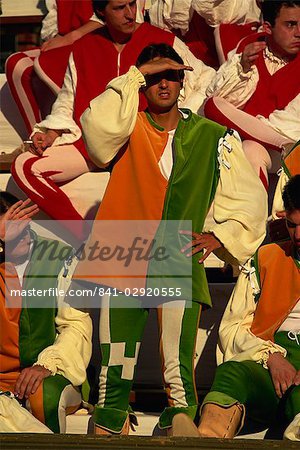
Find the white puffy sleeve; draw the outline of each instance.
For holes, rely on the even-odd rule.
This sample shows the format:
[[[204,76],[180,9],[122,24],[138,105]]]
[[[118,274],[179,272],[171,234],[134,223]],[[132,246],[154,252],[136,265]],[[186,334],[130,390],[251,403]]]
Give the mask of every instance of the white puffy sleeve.
[[[287,175],[284,171],[285,170],[281,170],[281,171],[276,187],[273,199],[272,212],[272,219],[274,220],[278,219],[276,213],[280,211],[284,211],[284,206],[282,196],[283,189],[289,179]]]
[[[256,0],[192,0],[192,8],[200,15],[204,18],[209,25],[214,27],[219,25],[222,23],[236,23],[243,24],[255,21],[259,21],[260,17],[260,10],[257,5]]]
[[[43,19],[41,31],[41,38],[44,42],[45,41],[56,36],[58,34],[57,13],[57,7],[56,0],[46,0],[46,5],[48,12],[44,19]]]
[[[94,163],[100,167],[107,165],[114,157],[122,146],[126,143],[135,126],[137,116],[139,101],[139,90],[141,86],[145,85],[145,81],[144,77],[136,67],[132,66],[127,73],[112,80],[107,86],[105,91],[97,97],[91,101],[89,106],[81,117],[83,135],[90,158]]]
[[[255,301],[255,294],[259,292],[259,289],[255,271],[249,260],[243,268],[227,306],[220,325],[219,332],[219,339],[217,351],[217,360],[218,364],[231,360],[238,361],[251,360],[263,364],[266,369],[266,363],[270,354],[278,352],[286,357],[286,350],[273,342],[264,340],[255,336],[250,330],[253,320],[257,304]]]
[[[92,323],[89,314],[73,308],[66,303],[59,306],[55,321],[56,325],[57,335],[54,344],[46,348],[39,355],[36,364],[43,366],[52,372],[53,376],[57,373],[62,375],[70,381],[75,387],[80,385],[86,380],[86,369],[91,357],[92,345]]]
[[[149,10],[149,13],[151,24],[163,29],[180,29],[183,35],[188,31],[189,27],[189,23],[193,14],[193,10],[191,6],[193,0],[155,0]]]
[[[173,47],[181,57],[186,65],[190,65],[195,70],[191,71],[185,71],[185,75],[183,87],[181,90],[179,98],[179,107],[185,107],[191,109],[195,113],[199,112],[203,103],[206,98],[206,90],[215,75],[215,70],[211,67],[206,65],[200,60],[196,58],[185,44],[176,36]]]
[[[206,93],[207,97],[222,97],[238,108],[242,108],[246,103],[255,91],[259,78],[257,67],[253,65],[250,71],[244,74],[241,62],[241,54],[236,54],[234,49],[228,56],[228,60],[221,65],[208,87]]]
[[[248,259],[253,255],[265,237],[267,217],[267,193],[260,180],[245,156],[238,133],[234,132],[233,136],[228,133],[225,137],[220,139],[218,149],[219,154],[218,158],[220,170],[220,176],[214,200],[213,209],[213,216],[215,224],[208,228],[204,225],[205,231],[212,232],[224,246],[214,252],[219,258],[234,264],[245,264]]]

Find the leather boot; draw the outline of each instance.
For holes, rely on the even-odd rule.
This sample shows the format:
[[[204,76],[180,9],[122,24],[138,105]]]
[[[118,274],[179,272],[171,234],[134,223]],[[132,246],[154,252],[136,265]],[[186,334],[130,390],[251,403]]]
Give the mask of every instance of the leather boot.
[[[192,437],[194,436],[199,437],[198,429],[197,428],[192,419],[187,414],[183,413],[177,413],[173,418],[172,423],[172,427],[167,430],[167,435],[171,437],[171,436]]]
[[[235,404],[229,407],[224,407],[212,403],[208,403],[203,406],[200,421],[198,428],[199,433],[201,437],[233,438],[243,425],[243,406],[239,404]]]
[[[120,433],[113,432],[103,428],[100,426],[96,424],[94,424],[94,434],[105,436],[114,435],[127,435],[129,434],[130,422],[129,415],[126,420]]]

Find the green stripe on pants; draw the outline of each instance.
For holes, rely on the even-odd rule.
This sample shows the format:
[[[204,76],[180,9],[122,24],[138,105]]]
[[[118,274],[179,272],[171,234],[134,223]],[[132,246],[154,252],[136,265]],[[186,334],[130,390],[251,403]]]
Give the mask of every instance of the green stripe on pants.
[[[120,432],[128,414],[129,403],[129,396],[132,385],[139,348],[149,311],[142,306],[137,299],[124,298],[124,305],[131,305],[133,308],[114,308],[114,298],[105,298],[102,306],[100,318],[100,341],[103,357],[103,361],[100,375],[99,396],[99,402],[95,409],[94,420],[96,424],[114,432]],[[185,302],[171,302],[158,309],[158,316],[164,318],[160,321],[161,335],[161,340],[163,348],[164,374],[168,386],[169,402],[173,411],[178,411],[181,407],[183,412],[192,406],[194,417],[197,407],[197,397],[194,382],[194,346],[197,333],[200,305],[196,303],[190,308],[185,308]],[[171,426],[172,414],[165,411],[162,416],[162,426],[166,427]],[[179,357],[173,358],[174,351]],[[173,328],[177,330],[174,335]]]

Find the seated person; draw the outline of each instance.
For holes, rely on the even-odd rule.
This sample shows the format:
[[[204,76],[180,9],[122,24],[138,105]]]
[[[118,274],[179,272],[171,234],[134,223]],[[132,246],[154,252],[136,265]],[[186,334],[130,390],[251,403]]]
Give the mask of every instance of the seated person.
[[[23,411],[16,412],[17,404],[16,400],[20,401],[19,408],[23,406],[31,411],[32,415],[54,432],[65,432],[66,424],[66,414],[76,411],[82,402],[79,386],[86,380],[86,370],[91,354],[91,339],[92,329],[91,320],[88,314],[74,309],[57,298],[58,278],[65,261],[59,255],[70,253],[71,248],[57,241],[42,238],[29,228],[29,220],[39,209],[35,206],[28,206],[29,201],[19,201],[12,195],[6,192],[1,192],[0,205],[0,225],[1,247],[0,281],[1,287],[0,310],[1,329],[0,342],[0,402],[1,406],[0,429],[8,431],[45,431],[46,427],[38,427],[36,421],[32,429],[32,421],[23,423],[24,415]],[[34,291],[42,290],[42,296],[34,295]],[[22,421],[16,424],[16,414]],[[23,429],[30,422],[30,429]],[[53,257],[53,247],[57,256]]]
[[[142,295],[143,289],[164,285],[173,286],[175,281],[161,276],[166,273],[174,274],[174,266],[189,268],[189,279],[193,285],[189,300],[183,292],[182,279],[178,275],[179,293],[168,302],[163,295],[150,303],[157,311],[160,333],[160,347],[162,355],[163,376],[169,404],[160,417],[158,425],[172,435],[199,435],[193,420],[199,406],[194,378],[194,347],[202,305],[211,305],[203,262],[213,250],[227,261],[247,261],[262,240],[265,232],[266,208],[266,193],[245,157],[236,133],[178,106],[178,99],[184,76],[183,70],[191,70],[170,45],[154,44],[143,49],[135,66],[125,74],[111,81],[104,93],[93,99],[81,119],[86,145],[92,160],[102,168],[113,160],[110,180],[95,220],[93,229],[85,247],[86,256],[91,249],[127,248],[130,240],[122,240],[127,231],[123,221],[142,222],[142,234],[149,225],[146,242],[157,236],[162,248],[172,241],[167,250],[171,252],[170,261],[160,265],[158,277],[148,275],[157,269],[153,256],[149,257],[153,264],[144,263],[145,258],[137,258],[142,264],[135,272],[135,262],[128,267],[129,271],[124,273],[118,256],[108,259],[95,252],[91,258],[80,261],[75,271],[75,278],[117,288],[121,291],[115,296],[104,289],[100,319],[100,342],[103,358],[100,376],[99,400],[94,413],[95,431],[100,434],[128,433],[130,410],[128,402],[140,345],[149,310]],[[193,229],[163,232],[166,222],[192,220]],[[149,105],[146,111],[138,113],[139,93],[141,87]],[[215,224],[212,228],[206,227],[205,220],[213,199]],[[139,298],[134,297],[132,286],[141,288]],[[101,227],[110,224],[106,235]],[[130,223],[129,232],[135,227]],[[173,268],[167,265],[173,260]]]
[[[102,26],[103,22],[93,12],[92,0],[45,0],[48,12],[42,23],[41,36],[43,43],[41,48],[36,48],[16,53],[8,57],[5,67],[8,84],[25,123],[28,132],[31,133],[35,124],[41,121],[49,111],[56,97],[62,86],[69,56],[72,50],[72,46],[78,39]],[[142,23],[143,19],[145,0],[137,0],[137,22]],[[54,97],[45,87],[48,86],[55,95]],[[38,77],[44,84],[39,84],[36,80]],[[37,89],[32,88],[37,85]]]
[[[244,150],[260,175],[267,177],[267,170],[271,164],[270,158],[266,150],[275,150],[280,153],[286,145],[299,139],[300,123],[299,119],[300,91],[298,79],[300,60],[299,54],[300,46],[300,1],[284,1],[266,0],[262,3],[263,25],[263,32],[253,35],[256,41],[248,43],[244,48],[238,48],[231,56],[226,63],[222,65],[207,91],[207,95],[212,97],[207,101],[204,109],[206,117],[237,130],[244,141]],[[278,168],[280,163],[277,157]]]
[[[182,56],[184,61],[195,69],[186,76],[180,97],[181,105],[186,105],[197,111],[204,101],[206,88],[215,72],[193,56],[184,43],[171,33],[152,26],[147,23],[140,24],[136,22],[136,0],[94,0],[95,13],[105,22],[105,26],[77,41],[73,47],[63,86],[49,116],[35,127],[31,150],[34,156],[27,152],[19,156],[12,167],[12,174],[19,187],[44,211],[52,218],[62,220],[82,220],[83,218],[76,208],[76,202],[71,202],[59,186],[95,168],[86,151],[81,135],[80,116],[93,98],[103,92],[108,82],[114,77],[127,72],[130,66],[135,63],[137,57],[141,50],[150,43],[165,42],[173,46]],[[86,236],[84,232],[78,231],[79,240]],[[145,100],[141,98],[140,109],[145,105]]]
[[[162,28],[169,28],[170,30],[179,32],[183,41],[187,44],[196,57],[202,60],[207,64],[214,67],[219,67],[227,58],[227,53],[235,48],[241,39],[256,31],[260,23],[260,13],[259,2],[255,0],[181,0],[179,3],[171,0],[157,0],[153,2],[149,12],[151,23]]]
[[[36,84],[35,77],[39,76],[56,96],[61,88],[72,44],[86,34],[96,29],[102,25],[97,17],[93,15],[92,0],[76,0],[72,1],[58,0],[45,0],[48,12],[42,23],[41,38],[44,42],[41,48],[36,48],[12,54],[7,58],[5,66],[7,81],[14,99],[25,123],[28,133],[32,132],[34,125],[42,120],[41,110],[52,105],[46,104],[54,101],[52,96],[45,86],[38,86],[44,99],[37,95],[32,85]],[[35,72],[34,68],[37,64],[40,56],[42,60]],[[56,52],[49,51],[55,48]],[[43,100],[43,106],[39,103]]]
[[[245,414],[268,426],[278,417],[282,418],[282,424],[286,429],[284,436],[289,439],[300,440],[300,274],[300,174],[289,180],[284,189],[283,196],[287,228],[291,239],[280,244],[274,243],[262,246],[258,251],[254,259],[254,266],[250,262],[247,270],[243,270],[224,314],[219,331],[219,344],[220,358],[223,362],[217,369],[213,385],[202,403],[199,430],[202,437],[224,437],[233,438],[241,428]]]

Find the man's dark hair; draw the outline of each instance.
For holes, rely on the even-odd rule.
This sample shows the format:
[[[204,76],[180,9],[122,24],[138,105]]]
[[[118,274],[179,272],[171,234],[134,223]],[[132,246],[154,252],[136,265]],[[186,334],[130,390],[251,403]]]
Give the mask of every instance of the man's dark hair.
[[[1,191],[0,194],[0,216],[6,213],[9,208],[14,204],[20,200],[12,194],[6,191]]]
[[[281,8],[284,6],[289,8],[296,7],[300,7],[300,0],[291,1],[269,0],[263,0],[261,8],[262,12],[263,20],[269,22],[273,28],[275,25],[275,21],[278,16],[279,16]]]
[[[300,210],[300,174],[298,174],[291,178],[284,187],[282,196],[285,210],[289,212],[291,212],[295,210]]]
[[[104,11],[109,2],[109,0],[93,0],[93,9],[97,17],[103,20],[103,16],[100,13]]]
[[[178,53],[174,50],[172,46],[164,43],[160,43],[158,44],[151,44],[144,48],[138,57],[136,62],[136,66],[139,67],[144,64],[152,60],[157,57],[168,58],[181,64],[185,64]],[[181,81],[184,79],[184,70],[179,70],[179,77]]]

